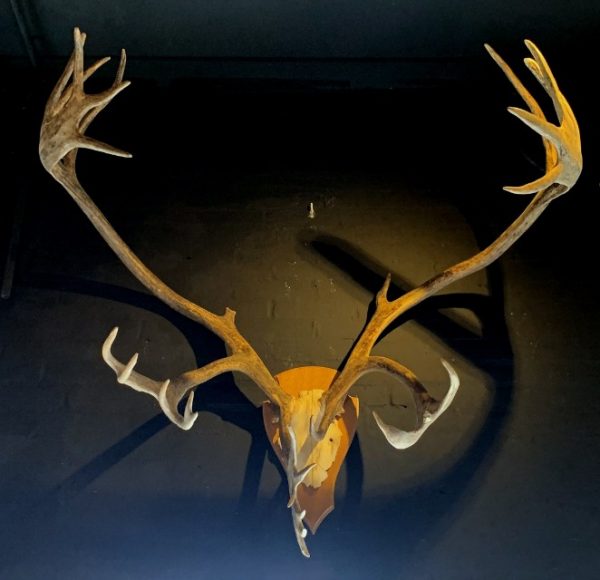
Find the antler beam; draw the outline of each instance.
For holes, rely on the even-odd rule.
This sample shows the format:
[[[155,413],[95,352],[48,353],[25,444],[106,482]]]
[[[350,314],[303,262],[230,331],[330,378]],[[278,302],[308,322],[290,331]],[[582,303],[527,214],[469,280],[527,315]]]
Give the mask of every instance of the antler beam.
[[[203,325],[222,339],[230,349],[230,356],[182,375],[173,381],[154,381],[132,370],[138,358],[136,356],[125,366],[112,356],[111,347],[116,337],[115,329],[108,337],[103,348],[104,359],[117,374],[120,382],[156,398],[169,418],[182,429],[189,429],[198,415],[190,411],[193,399],[189,399],[183,417],[177,410],[177,405],[191,389],[218,374],[233,371],[239,371],[249,376],[281,410],[291,398],[281,389],[256,352],[240,334],[235,324],[235,312],[228,307],[223,315],[217,315],[188,300],[175,292],[146,267],[116,232],[82,187],[76,175],[75,164],[78,149],[85,148],[122,157],[132,157],[129,153],[88,137],[85,133],[94,118],[131,82],[123,80],[126,56],[123,49],[115,80],[111,88],[98,94],[87,94],[84,89],[84,82],[110,59],[105,57],[84,70],[84,46],[86,36],[76,28],[74,32],[74,52],[57,84],[51,94],[45,112],[41,130],[39,152],[43,166],[68,192],[131,273],[153,294],[181,314]]]

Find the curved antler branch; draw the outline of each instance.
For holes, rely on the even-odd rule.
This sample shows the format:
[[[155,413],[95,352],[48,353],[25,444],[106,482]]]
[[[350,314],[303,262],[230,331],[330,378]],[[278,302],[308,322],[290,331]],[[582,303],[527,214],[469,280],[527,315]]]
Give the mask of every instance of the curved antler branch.
[[[200,369],[183,374],[172,383],[159,383],[133,371],[134,359],[125,365],[116,360],[109,351],[116,336],[115,330],[109,336],[103,350],[105,360],[117,374],[121,382],[155,397],[169,418],[181,428],[189,429],[197,416],[191,412],[191,395],[183,417],[177,412],[177,404],[191,388],[223,372],[240,371],[251,377],[271,401],[281,409],[290,398],[280,387],[256,352],[239,332],[235,324],[235,312],[228,307],[223,315],[216,315],[176,293],[151,271],[145,265],[114,230],[106,218],[84,190],[77,177],[75,167],[77,151],[84,148],[122,157],[132,157],[129,153],[88,137],[85,133],[92,121],[130,82],[123,80],[126,58],[123,50],[114,82],[110,88],[97,94],[86,94],[83,84],[95,71],[107,62],[109,58],[102,58],[88,69],[84,69],[84,46],[86,36],[76,28],[74,32],[74,51],[63,73],[51,94],[46,107],[40,134],[39,154],[44,168],[64,187],[126,267],[150,292],[181,314],[203,325],[222,339],[230,349],[230,356]]]
[[[371,371],[381,371],[386,372],[407,383],[411,388],[417,409],[417,426],[412,431],[404,431],[385,423],[374,410],[373,415],[378,426],[390,444],[396,449],[407,449],[416,443],[430,426],[444,413],[452,402],[458,390],[460,383],[459,377],[451,365],[445,359],[441,361],[450,378],[450,386],[444,398],[440,401],[432,398],[418,381],[413,373],[395,361],[382,357],[371,357]]]
[[[361,373],[373,347],[382,333],[391,323],[408,310],[452,283],[484,268],[504,254],[530,227],[552,201],[573,187],[582,171],[582,158],[579,128],[571,107],[560,90],[543,55],[531,41],[525,41],[526,45],[533,57],[525,59],[525,63],[552,99],[558,117],[559,125],[555,125],[547,121],[539,105],[508,66],[490,46],[486,45],[487,50],[528,105],[530,112],[514,108],[507,109],[542,136],[546,152],[546,172],[544,176],[524,186],[503,188],[511,192],[520,194],[537,193],[519,217],[489,246],[474,256],[448,268],[394,301],[389,301],[387,295],[391,278],[389,274],[376,299],[376,312],[366,326],[349,357],[347,362],[332,386],[323,396],[318,424],[313,433],[313,439],[322,438],[335,417],[343,412],[343,403],[349,389]]]
[[[192,370],[182,374],[173,380],[157,381],[149,378],[133,370],[137,364],[139,354],[135,353],[126,364],[119,361],[112,353],[112,347],[119,331],[116,326],[107,337],[102,348],[102,356],[107,365],[112,368],[117,376],[117,382],[127,385],[137,391],[151,395],[157,400],[166,416],[175,424],[184,430],[190,430],[199,414],[192,412],[194,394],[193,389],[218,375],[228,372],[238,371],[248,374],[252,373],[247,368],[247,358],[239,353],[216,360],[200,368]],[[185,406],[184,415],[179,414],[178,405],[188,393],[190,393]]]

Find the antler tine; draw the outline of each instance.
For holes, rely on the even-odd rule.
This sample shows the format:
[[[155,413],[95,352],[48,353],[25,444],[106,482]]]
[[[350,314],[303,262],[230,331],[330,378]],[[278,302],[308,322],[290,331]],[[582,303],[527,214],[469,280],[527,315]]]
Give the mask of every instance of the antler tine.
[[[529,69],[551,98],[560,123],[562,123],[564,117],[563,102],[557,97],[560,92],[555,78],[544,56],[535,44],[531,41],[526,39],[524,42],[534,59],[529,58],[525,58],[524,62]]]
[[[110,90],[106,92],[103,102],[93,107],[80,122],[79,127],[80,131],[84,132],[95,118],[110,102],[119,92],[128,86],[123,81],[123,77],[126,64],[126,52],[122,48],[118,69],[112,86]],[[87,70],[84,76],[84,81],[88,78],[99,68],[104,64],[110,60],[110,56],[99,60]]]
[[[404,379],[414,390],[417,403],[421,392],[404,368],[386,361],[375,361],[370,353],[382,332],[403,313],[450,284],[484,268],[504,254],[520,236],[524,234],[546,208],[550,202],[571,189],[578,179],[582,169],[581,145],[578,125],[569,103],[561,92],[543,55],[531,41],[525,42],[534,58],[526,60],[527,65],[552,98],[559,120],[559,126],[547,121],[539,105],[506,63],[488,44],[486,48],[529,107],[530,112],[510,107],[508,111],[515,115],[543,137],[547,155],[547,168],[544,176],[524,186],[503,188],[512,193],[537,193],[519,217],[489,246],[473,256],[443,271],[394,301],[389,301],[387,295],[390,283],[389,274],[377,296],[375,313],[366,325],[343,368],[328,391],[322,396],[320,413],[311,436],[315,441],[324,437],[328,427],[343,410],[343,402],[350,388],[360,376],[377,366]],[[403,446],[418,439],[429,425],[440,416],[456,393],[459,383],[455,373],[448,364],[443,363],[451,377],[451,386],[444,400],[432,406],[425,405],[422,416],[422,425],[410,436],[393,430],[378,420],[379,425],[390,442]]]
[[[528,106],[531,112],[541,118],[545,119],[545,116],[539,104],[504,60],[487,42],[484,46],[487,51]],[[554,166],[557,160],[557,152],[555,146],[545,138],[542,138],[546,156],[546,167]]]
[[[87,36],[86,33],[82,33],[78,27],[75,27],[73,33],[75,49],[74,76],[74,85],[75,89],[82,88],[83,80],[84,52],[84,47]]]
[[[301,468],[297,465],[305,465],[297,460],[299,455],[296,436],[292,428],[288,427],[289,442],[289,447],[286,471],[288,482],[289,501],[287,507],[291,509],[293,525],[297,542],[302,554],[307,558],[311,557],[305,541],[307,535],[307,531],[304,525],[303,520],[306,515],[306,511],[299,504],[297,495],[299,487],[316,465],[315,463],[308,464]]]
[[[54,87],[48,99],[45,109],[45,115],[55,114],[61,107],[57,107],[57,104],[64,95],[65,89],[72,78],[75,53],[73,52],[62,73]]]

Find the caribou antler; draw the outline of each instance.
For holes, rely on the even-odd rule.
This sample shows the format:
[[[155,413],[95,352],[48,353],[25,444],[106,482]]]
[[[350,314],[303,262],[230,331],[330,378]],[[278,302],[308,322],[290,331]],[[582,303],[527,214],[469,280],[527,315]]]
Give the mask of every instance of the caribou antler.
[[[392,302],[387,297],[390,281],[389,274],[376,300],[376,310],[353,349],[345,366],[331,387],[322,397],[320,416],[312,432],[313,444],[324,437],[328,427],[342,411],[344,401],[350,388],[364,373],[380,371],[388,373],[401,380],[410,387],[417,405],[418,425],[413,432],[403,432],[387,425],[375,416],[377,422],[389,442],[397,448],[404,448],[415,443],[426,428],[440,416],[454,396],[458,387],[458,379],[450,364],[443,362],[451,378],[451,386],[444,400],[434,401],[412,373],[394,361],[371,356],[371,350],[383,332],[391,323],[408,310],[452,283],[484,268],[504,254],[530,227],[552,200],[563,194],[574,186],[582,170],[582,159],[579,129],[573,111],[559,88],[543,55],[533,43],[527,39],[525,43],[533,58],[526,58],[524,62],[552,100],[560,124],[554,125],[546,119],[540,106],[508,66],[490,46],[486,45],[487,50],[506,75],[528,106],[531,112],[511,107],[509,111],[542,136],[546,154],[546,172],[544,176],[520,187],[504,187],[507,191],[519,194],[537,193],[523,212],[492,244],[474,256],[449,268]]]
[[[156,398],[167,416],[182,429],[190,429],[198,415],[190,410],[194,398],[190,395],[183,415],[178,414],[177,405],[192,388],[223,372],[239,371],[253,379],[271,401],[282,409],[291,397],[282,390],[257,354],[239,332],[235,324],[235,312],[228,307],[223,315],[217,315],[177,294],[145,266],[119,236],[82,187],[76,175],[75,162],[78,149],[85,148],[123,157],[131,157],[129,153],[90,138],[85,133],[91,122],[110,101],[131,83],[123,80],[126,57],[123,49],[115,81],[111,88],[98,94],[87,94],[84,89],[84,82],[110,58],[103,58],[89,68],[84,70],[84,45],[86,36],[76,28],[74,32],[74,52],[57,84],[51,94],[45,110],[41,131],[39,151],[42,164],[51,175],[65,188],[127,268],[149,291],[181,314],[201,324],[219,336],[229,346],[230,356],[213,362],[206,366],[183,374],[173,381],[154,381],[134,371],[137,354],[125,366],[112,356],[111,347],[117,333],[116,328],[108,337],[103,348],[103,358],[117,375],[120,382]],[[283,437],[286,444],[289,438]]]
[[[223,315],[216,315],[176,293],[147,268],[118,235],[79,183],[75,168],[78,149],[85,148],[123,157],[130,157],[129,153],[90,138],[85,133],[92,121],[130,82],[123,80],[126,58],[123,50],[114,82],[110,88],[98,94],[87,94],[84,89],[84,82],[110,59],[104,58],[84,70],[84,34],[74,29],[74,51],[46,106],[40,137],[40,158],[46,170],[65,188],[127,268],[150,292],[181,314],[199,323],[220,337],[228,347],[230,355],[170,380],[155,381],[135,371],[138,355],[134,355],[125,365],[111,353],[118,329],[114,329],[105,340],[102,351],[103,358],[116,374],[118,382],[155,398],[168,418],[182,429],[190,429],[199,415],[193,411],[193,389],[218,374],[234,371],[242,372],[253,379],[275,406],[279,437],[274,440],[286,472],[295,534],[302,553],[307,556],[305,519],[307,506],[301,505],[299,487],[308,483],[315,488],[329,475],[328,470],[338,456],[341,433],[330,438],[331,446],[320,445],[330,427],[335,432],[338,425],[331,425],[341,413],[348,391],[358,378],[370,372],[385,372],[399,379],[411,389],[417,412],[417,425],[412,431],[406,432],[387,425],[375,414],[375,419],[389,442],[400,450],[414,444],[452,402],[459,385],[458,376],[448,362],[441,361],[450,376],[450,388],[442,401],[433,398],[410,370],[392,359],[371,354],[372,348],[385,329],[403,313],[453,282],[484,268],[503,254],[532,224],[551,201],[572,187],[581,173],[582,161],[578,126],[572,111],[560,90],[544,58],[532,42],[525,41],[534,59],[525,59],[526,64],[554,102],[559,125],[548,122],[540,107],[507,65],[490,47],[485,46],[528,105],[530,112],[513,108],[508,109],[542,136],[546,152],[546,175],[524,186],[504,188],[515,193],[537,193],[518,219],[488,247],[471,258],[451,267],[394,301],[389,301],[387,296],[391,279],[389,275],[377,296],[375,313],[363,331],[343,368],[320,399],[302,399],[304,390],[293,396],[283,389],[248,342],[241,336],[235,324],[235,312],[228,307]],[[183,414],[178,411],[179,403],[187,396]],[[312,456],[321,456],[318,470]],[[312,476],[318,471],[319,483]]]

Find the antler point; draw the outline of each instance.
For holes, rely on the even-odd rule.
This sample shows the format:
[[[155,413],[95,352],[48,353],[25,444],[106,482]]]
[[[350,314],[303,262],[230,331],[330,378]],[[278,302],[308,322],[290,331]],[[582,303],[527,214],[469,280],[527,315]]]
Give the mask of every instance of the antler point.
[[[193,424],[199,413],[193,413],[192,411],[194,400],[194,391],[191,392],[187,399],[185,408],[184,413],[184,417],[187,421],[191,420]]]
[[[126,383],[130,376],[133,369],[137,363],[139,355],[139,353],[135,353],[131,358],[117,378],[117,382],[121,384]]]
[[[530,193],[528,192],[522,191],[521,192],[517,186],[505,186],[501,188],[505,191],[515,195],[527,195]]]
[[[236,311],[226,306],[225,310],[224,317],[231,322],[235,322],[236,312]]]

